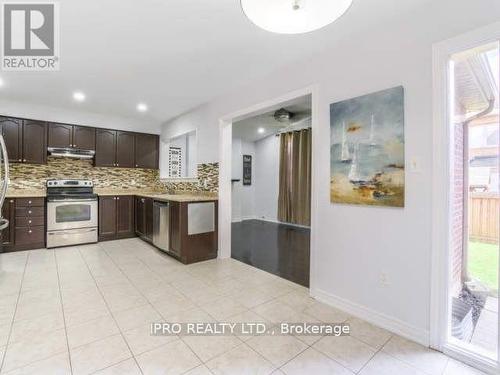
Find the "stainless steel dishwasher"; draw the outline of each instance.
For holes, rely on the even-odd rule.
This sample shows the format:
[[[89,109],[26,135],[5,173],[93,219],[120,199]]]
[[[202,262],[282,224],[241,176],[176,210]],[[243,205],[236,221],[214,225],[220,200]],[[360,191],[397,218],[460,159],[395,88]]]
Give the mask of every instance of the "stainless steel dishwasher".
[[[168,202],[164,202],[154,201],[153,206],[153,244],[158,248],[168,253],[169,249],[170,240],[169,237],[169,228],[170,214],[169,210],[170,206]]]

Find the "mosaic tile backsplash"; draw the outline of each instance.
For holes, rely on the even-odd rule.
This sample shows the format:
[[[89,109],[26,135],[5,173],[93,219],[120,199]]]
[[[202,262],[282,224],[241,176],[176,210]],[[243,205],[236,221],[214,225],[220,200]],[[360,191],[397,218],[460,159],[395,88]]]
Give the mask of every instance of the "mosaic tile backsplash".
[[[10,189],[25,189],[29,190],[44,189],[47,179],[89,179],[94,181],[94,187],[102,189],[118,189],[137,190],[141,189],[165,192],[207,192],[216,193],[218,189],[218,163],[198,164],[198,182],[161,182],[159,176],[159,170],[128,168],[115,168],[93,167],[91,160],[49,157],[46,165],[12,163],[10,170]]]

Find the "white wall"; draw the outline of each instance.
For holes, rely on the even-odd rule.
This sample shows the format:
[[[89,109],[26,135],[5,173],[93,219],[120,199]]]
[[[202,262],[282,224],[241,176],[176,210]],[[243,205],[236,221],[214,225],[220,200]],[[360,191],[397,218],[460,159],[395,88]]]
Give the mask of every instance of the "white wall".
[[[317,102],[320,110],[313,146],[313,158],[318,177],[313,181],[318,202],[313,214],[316,218],[314,255],[317,261],[311,276],[315,283],[313,293],[358,311],[366,312],[392,323],[399,331],[420,341],[427,340],[430,323],[431,214],[432,142],[432,44],[480,26],[500,20],[500,2],[496,0],[440,0],[427,3],[427,8],[399,18],[397,22],[386,23],[361,35],[350,35],[347,41],[325,46],[324,53],[315,55],[308,60],[283,68],[271,75],[196,109],[165,124],[162,131],[162,137],[193,127],[199,129],[199,157],[202,162],[218,161],[219,118],[228,114],[312,84],[318,87]],[[329,146],[329,103],[399,85],[405,86],[405,118],[406,160],[416,159],[420,161],[420,172],[416,173],[407,168],[406,181],[406,205],[404,209],[396,209],[329,204],[330,163]],[[387,276],[387,286],[380,283],[381,273]]]
[[[255,216],[266,220],[277,221],[278,200],[279,178],[279,146],[280,142],[278,137],[272,135],[255,142],[255,170],[254,174],[255,182]]]

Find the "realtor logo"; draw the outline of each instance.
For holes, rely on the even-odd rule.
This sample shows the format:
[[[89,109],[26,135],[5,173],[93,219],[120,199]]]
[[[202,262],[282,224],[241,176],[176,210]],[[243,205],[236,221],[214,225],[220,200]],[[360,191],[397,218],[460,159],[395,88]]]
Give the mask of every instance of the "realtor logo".
[[[59,11],[57,3],[15,3],[7,2],[2,4],[3,37],[2,54],[2,69],[10,71],[48,71],[59,70]]]

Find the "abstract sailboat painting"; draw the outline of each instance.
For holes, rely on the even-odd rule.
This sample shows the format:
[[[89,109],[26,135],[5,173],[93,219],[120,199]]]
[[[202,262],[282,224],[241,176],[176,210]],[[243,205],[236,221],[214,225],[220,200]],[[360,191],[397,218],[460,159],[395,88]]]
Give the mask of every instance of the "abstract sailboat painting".
[[[332,203],[352,204],[397,207],[404,207],[405,199],[405,164],[404,141],[404,88],[400,86],[386,90],[331,104],[330,109],[330,122],[331,134],[330,145],[331,161],[330,165],[331,171],[330,194]]]

